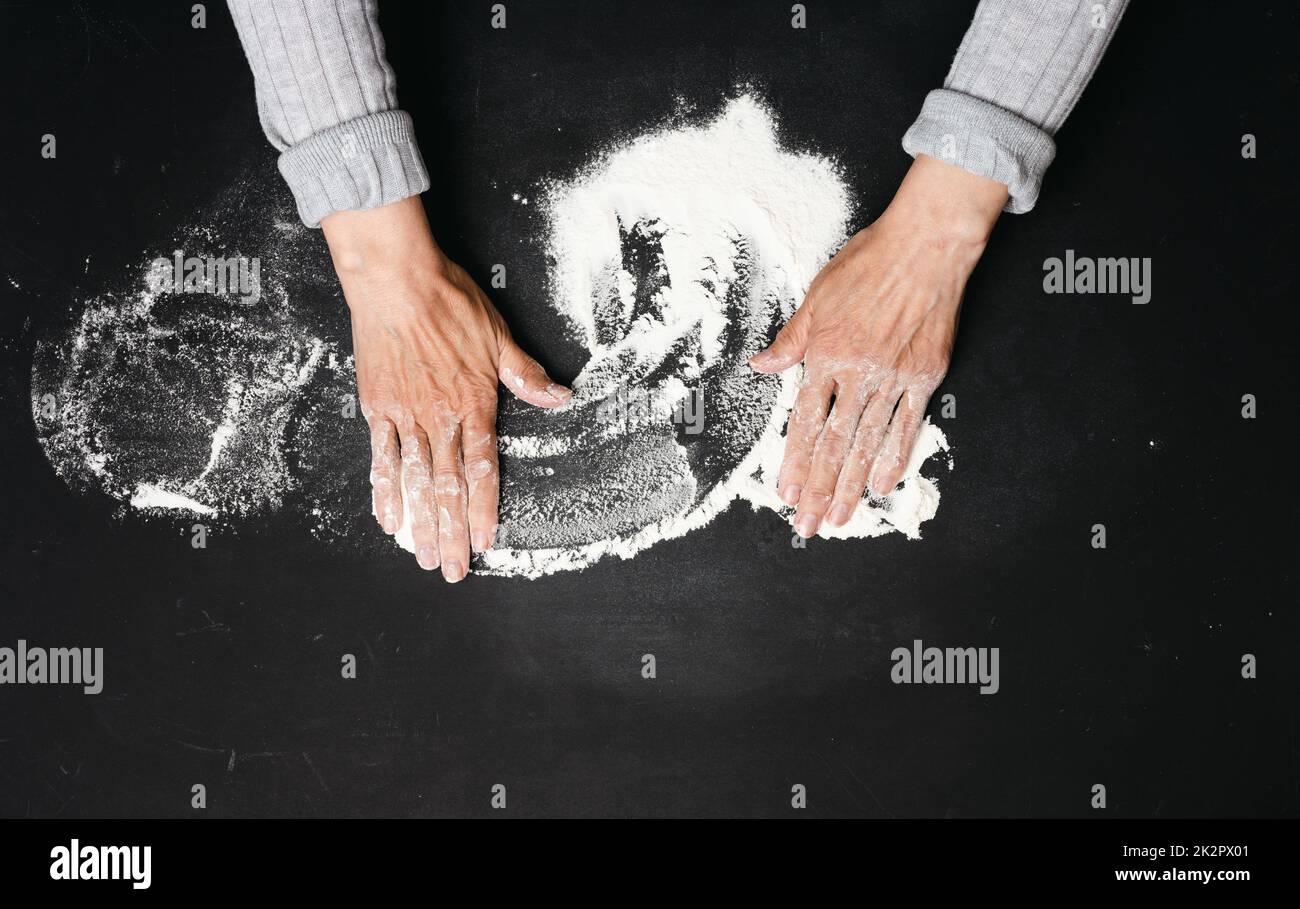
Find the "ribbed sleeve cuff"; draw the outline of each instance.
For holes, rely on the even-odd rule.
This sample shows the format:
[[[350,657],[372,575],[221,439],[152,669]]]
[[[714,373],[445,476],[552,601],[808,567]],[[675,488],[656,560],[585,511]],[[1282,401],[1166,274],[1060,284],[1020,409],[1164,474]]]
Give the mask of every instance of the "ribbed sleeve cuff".
[[[1004,109],[975,97],[956,91],[941,89],[929,92],[919,116],[903,137],[903,148],[913,156],[922,153],[953,163],[971,172],[1004,183],[1009,188],[1009,199],[1004,210],[1013,214],[1031,210],[1038,196],[1043,176],[1056,154],[1052,136],[1035,125]]]
[[[391,110],[360,117],[321,131],[284,151],[279,158],[279,169],[294,195],[301,220],[309,227],[318,227],[321,219],[334,212],[375,208],[422,192],[429,188],[429,177],[417,145],[410,116],[405,111]]]

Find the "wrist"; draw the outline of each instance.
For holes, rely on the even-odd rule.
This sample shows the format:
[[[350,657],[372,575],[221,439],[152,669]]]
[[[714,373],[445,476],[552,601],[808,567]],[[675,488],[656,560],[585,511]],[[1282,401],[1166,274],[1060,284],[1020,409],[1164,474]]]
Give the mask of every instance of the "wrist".
[[[903,223],[946,245],[982,250],[1009,196],[1005,184],[969,172],[957,166],[920,153],[914,161],[882,219]]]
[[[349,286],[371,285],[377,281],[389,286],[396,276],[405,276],[421,282],[435,283],[446,272],[446,260],[433,238],[418,195],[372,209],[335,212],[322,219],[321,224],[336,272],[343,286],[349,306],[354,309],[367,301],[380,302],[384,294],[349,294]]]

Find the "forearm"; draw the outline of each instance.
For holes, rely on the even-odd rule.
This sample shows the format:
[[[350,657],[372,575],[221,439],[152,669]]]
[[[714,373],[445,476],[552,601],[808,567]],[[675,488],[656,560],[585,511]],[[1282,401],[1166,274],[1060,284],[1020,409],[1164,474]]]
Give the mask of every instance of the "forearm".
[[[386,60],[374,0],[229,0],[229,7],[254,76],[260,121],[268,138],[280,152],[279,169],[293,191],[302,221],[312,227],[331,212],[376,208],[425,191],[430,184],[408,114],[397,107],[394,75]]]
[[[1005,210],[1016,213],[1030,210],[1037,199],[1043,176],[1055,155],[1054,135],[1069,114],[1100,61],[1127,4],[1127,0],[1100,3],[1089,0],[981,0],[942,88],[928,94],[920,115],[903,139],[904,148],[913,155],[923,153],[946,160],[973,173],[1004,183],[1011,193]]]

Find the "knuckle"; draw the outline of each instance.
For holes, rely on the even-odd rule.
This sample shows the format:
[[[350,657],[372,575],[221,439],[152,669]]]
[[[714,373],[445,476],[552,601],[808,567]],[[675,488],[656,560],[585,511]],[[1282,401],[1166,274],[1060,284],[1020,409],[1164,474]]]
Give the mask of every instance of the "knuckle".
[[[427,478],[430,472],[428,461],[422,446],[412,446],[402,452],[400,463],[405,476],[416,478]]]
[[[489,429],[481,425],[473,425],[462,428],[462,446],[467,458],[478,459],[482,458],[495,462],[497,455],[497,447],[494,428]]]
[[[457,283],[447,284],[442,291],[441,296],[445,305],[451,308],[455,314],[464,314],[470,311],[475,302],[469,292]]]
[[[515,374],[523,378],[528,381],[535,381],[543,371],[540,365],[532,356],[525,352],[519,351],[515,359],[514,370]]]
[[[396,442],[395,432],[390,423],[386,421],[371,426],[369,437],[372,451],[384,451]]]
[[[429,428],[439,427],[445,423],[455,421],[454,410],[446,394],[439,390],[433,390],[426,394],[415,416],[422,425]]]
[[[893,373],[892,369],[873,356],[866,356],[860,360],[857,366],[857,370],[865,382],[878,386],[884,383]]]
[[[394,405],[385,410],[383,414],[397,429],[399,433],[404,436],[412,434],[417,424],[415,412],[407,407]]]
[[[839,493],[852,492],[855,488],[860,491],[865,485],[872,460],[870,456],[861,456],[855,455],[844,467],[836,482],[836,488]]]
[[[865,446],[861,448],[855,447],[846,458],[841,474],[840,483],[852,483],[864,475],[872,460],[874,453],[874,447],[869,449]]]
[[[821,444],[826,451],[831,452],[847,447],[852,438],[851,432],[847,429],[843,420],[837,421],[828,421],[822,434]]]
[[[494,461],[486,457],[477,457],[467,462],[465,468],[465,473],[468,480],[481,480],[487,478],[496,474],[496,465]]]
[[[495,385],[490,388],[485,388],[476,382],[464,390],[461,395],[461,406],[457,409],[456,416],[461,423],[474,420],[490,420],[494,418],[497,398]]]
[[[778,477],[778,486],[783,487],[793,483],[802,485],[805,475],[804,471],[793,465],[781,470]]]
[[[866,486],[865,481],[859,482],[855,482],[847,484],[841,484],[833,498],[834,505],[847,505],[851,507],[862,498]]]
[[[439,518],[438,531],[445,547],[467,545],[468,529],[467,516],[464,507],[448,507],[444,505],[438,508]]]
[[[803,491],[800,503],[802,508],[806,500],[807,504],[813,508],[819,507],[823,507],[829,502],[832,497],[832,493],[827,486],[821,483],[812,483]]]
[[[440,470],[434,476],[433,483],[435,494],[442,499],[451,499],[460,497],[463,493],[463,485],[461,477],[458,472],[451,470]]]
[[[801,476],[807,472],[811,460],[800,450],[789,450],[786,455],[779,472],[782,478]]]
[[[432,511],[423,513],[417,517],[412,526],[412,536],[420,546],[435,542],[438,529]]]
[[[372,451],[370,476],[373,483],[377,478],[390,481],[394,478],[397,470],[397,460],[392,452],[385,448]]]
[[[864,459],[869,459],[878,449],[888,427],[887,419],[880,421],[874,422],[863,435],[861,439],[861,449]]]

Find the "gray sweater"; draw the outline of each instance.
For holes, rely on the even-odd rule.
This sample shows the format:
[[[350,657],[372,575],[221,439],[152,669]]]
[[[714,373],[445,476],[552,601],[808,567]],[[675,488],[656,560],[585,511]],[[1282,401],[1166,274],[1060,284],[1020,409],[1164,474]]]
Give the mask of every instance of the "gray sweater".
[[[427,190],[429,177],[417,145],[409,115],[397,107],[394,74],[385,57],[375,0],[229,0],[230,10],[254,75],[260,121],[270,141],[281,153],[278,167],[292,190],[303,222],[312,228],[333,211],[379,207]],[[1043,175],[1056,153],[1053,138],[1092,75],[1128,2],[1123,0],[981,0],[942,88],[928,94],[918,118],[902,139],[909,154],[927,153],[1008,185],[1008,212],[1027,212],[1036,202]]]

